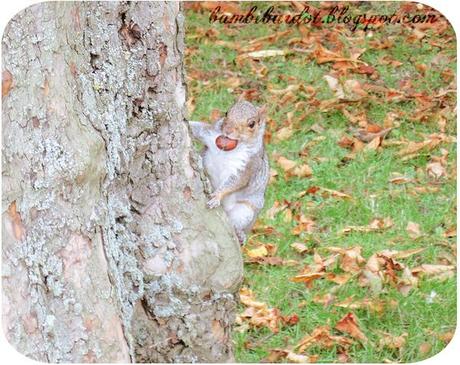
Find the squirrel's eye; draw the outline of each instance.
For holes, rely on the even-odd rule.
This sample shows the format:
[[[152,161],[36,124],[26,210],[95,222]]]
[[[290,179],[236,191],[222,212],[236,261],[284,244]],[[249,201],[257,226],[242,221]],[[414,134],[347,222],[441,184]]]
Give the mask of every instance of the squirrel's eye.
[[[248,127],[252,129],[253,128],[254,128],[256,122],[254,121],[256,120],[249,120],[248,123]]]

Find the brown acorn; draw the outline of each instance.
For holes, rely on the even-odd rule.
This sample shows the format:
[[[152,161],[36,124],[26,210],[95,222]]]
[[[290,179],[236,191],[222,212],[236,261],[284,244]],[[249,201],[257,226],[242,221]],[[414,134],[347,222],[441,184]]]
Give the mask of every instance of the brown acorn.
[[[217,137],[215,142],[217,147],[222,150],[225,151],[230,151],[237,147],[238,141],[238,140],[231,139],[222,135],[221,135]]]

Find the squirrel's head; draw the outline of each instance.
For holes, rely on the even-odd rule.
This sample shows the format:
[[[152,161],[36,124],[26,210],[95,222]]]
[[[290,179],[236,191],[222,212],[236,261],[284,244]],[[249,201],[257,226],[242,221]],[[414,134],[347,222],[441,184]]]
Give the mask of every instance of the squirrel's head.
[[[222,132],[226,137],[243,142],[250,143],[259,139],[263,136],[265,128],[266,116],[266,107],[264,106],[258,108],[249,102],[240,98],[228,111],[225,116],[222,126]]]

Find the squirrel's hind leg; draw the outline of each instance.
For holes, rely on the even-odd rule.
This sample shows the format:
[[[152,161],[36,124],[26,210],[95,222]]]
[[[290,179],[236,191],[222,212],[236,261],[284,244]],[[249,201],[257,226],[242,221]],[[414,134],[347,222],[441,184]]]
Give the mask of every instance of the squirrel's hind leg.
[[[228,217],[236,232],[238,239],[242,245],[246,239],[246,232],[250,229],[255,217],[255,212],[249,204],[241,203],[235,203],[227,212]]]

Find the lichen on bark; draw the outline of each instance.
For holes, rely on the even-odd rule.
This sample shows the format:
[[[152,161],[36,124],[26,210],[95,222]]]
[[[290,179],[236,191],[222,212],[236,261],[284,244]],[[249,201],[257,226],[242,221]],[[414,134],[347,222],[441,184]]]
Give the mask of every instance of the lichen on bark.
[[[9,341],[21,352],[37,360],[56,362],[94,361],[127,362],[229,361],[233,358],[229,333],[236,301],[234,296],[242,276],[242,262],[238,245],[222,211],[215,212],[206,210],[203,183],[184,118],[185,94],[183,59],[184,20],[178,2],[57,2],[37,4],[22,11],[12,19],[4,33],[2,71],[10,74],[12,81],[7,94],[3,96],[3,262],[4,330]]]

